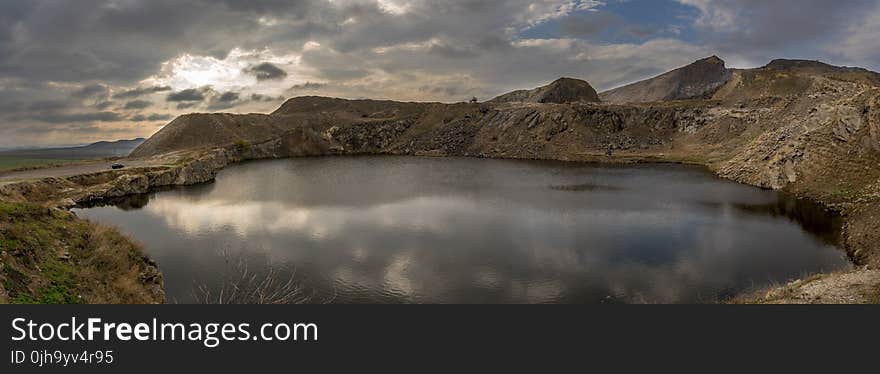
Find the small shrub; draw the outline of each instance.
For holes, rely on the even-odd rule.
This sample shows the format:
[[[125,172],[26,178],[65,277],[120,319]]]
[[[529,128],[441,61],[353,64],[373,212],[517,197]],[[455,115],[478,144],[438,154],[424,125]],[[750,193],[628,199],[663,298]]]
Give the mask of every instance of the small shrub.
[[[241,152],[245,152],[250,151],[252,146],[251,143],[245,140],[240,140],[235,143],[234,147],[235,147],[236,151]]]

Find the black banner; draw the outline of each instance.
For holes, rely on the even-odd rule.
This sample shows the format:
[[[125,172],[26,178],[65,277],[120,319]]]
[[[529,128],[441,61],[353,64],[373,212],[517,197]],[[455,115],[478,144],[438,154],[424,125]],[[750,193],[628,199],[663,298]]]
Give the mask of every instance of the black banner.
[[[710,372],[721,367],[753,368],[755,363],[816,369],[824,363],[837,370],[877,354],[877,347],[869,341],[878,333],[878,307],[718,306],[462,306],[451,305],[374,306],[305,305],[273,306],[1,306],[4,373],[35,372],[239,372],[247,370],[279,369],[285,372],[394,371],[414,372],[443,370],[461,372],[535,369],[539,372],[557,372],[567,368],[627,370],[673,368],[703,368]]]

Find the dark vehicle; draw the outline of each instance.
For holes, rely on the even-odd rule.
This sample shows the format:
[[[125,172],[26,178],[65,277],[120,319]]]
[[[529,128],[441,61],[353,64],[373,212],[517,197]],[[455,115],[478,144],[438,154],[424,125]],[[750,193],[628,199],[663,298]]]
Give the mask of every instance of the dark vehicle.
[[[120,163],[114,163],[111,165],[111,169],[121,169],[125,167],[126,166]]]

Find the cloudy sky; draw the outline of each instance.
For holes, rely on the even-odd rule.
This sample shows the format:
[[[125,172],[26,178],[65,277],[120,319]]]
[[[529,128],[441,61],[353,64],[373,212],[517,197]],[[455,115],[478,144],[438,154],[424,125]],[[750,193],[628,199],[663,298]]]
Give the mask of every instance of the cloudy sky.
[[[475,96],[485,99],[509,90],[539,86],[561,76],[583,77],[600,90],[645,78],[716,53],[734,67],[759,67],[773,58],[804,58],[880,70],[880,2],[871,0],[387,0],[1,0],[0,5],[0,147],[73,144],[150,135],[178,114],[197,111],[268,112],[287,98],[304,95],[452,102]]]

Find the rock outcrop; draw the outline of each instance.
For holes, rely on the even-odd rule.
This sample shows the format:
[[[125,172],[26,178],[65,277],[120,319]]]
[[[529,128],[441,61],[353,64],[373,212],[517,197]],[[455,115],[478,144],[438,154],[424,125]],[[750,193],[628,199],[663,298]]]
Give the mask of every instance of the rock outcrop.
[[[530,103],[553,103],[557,104],[574,103],[583,103],[600,102],[599,97],[594,88],[587,82],[582,80],[570,78],[561,78],[545,86],[530,90],[519,90],[502,95],[490,100],[490,102],[497,103],[517,102]]]
[[[600,97],[603,102],[618,103],[656,102],[676,100],[699,99],[709,98],[730,79],[732,71],[725,67],[725,62],[716,56],[712,56],[695,62],[687,66],[674,70],[653,78],[628,85],[601,93]]]

